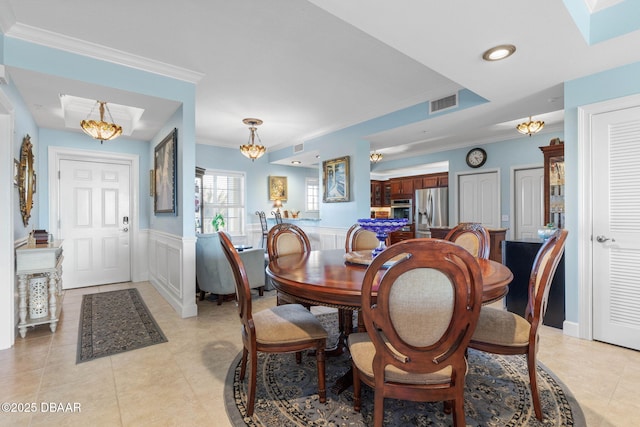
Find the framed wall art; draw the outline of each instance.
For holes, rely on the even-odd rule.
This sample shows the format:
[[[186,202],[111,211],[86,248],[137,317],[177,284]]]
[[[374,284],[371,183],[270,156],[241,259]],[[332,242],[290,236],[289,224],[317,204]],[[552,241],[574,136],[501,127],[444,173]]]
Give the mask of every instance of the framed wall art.
[[[286,201],[288,197],[287,177],[279,176],[269,176],[269,200],[273,201],[277,200]]]
[[[154,194],[154,213],[166,213],[177,214],[177,129],[175,129],[155,147],[154,166],[155,189]]]
[[[349,192],[349,183],[350,179],[349,172],[349,156],[323,161],[323,202],[327,203],[334,202],[348,202],[350,197]]]

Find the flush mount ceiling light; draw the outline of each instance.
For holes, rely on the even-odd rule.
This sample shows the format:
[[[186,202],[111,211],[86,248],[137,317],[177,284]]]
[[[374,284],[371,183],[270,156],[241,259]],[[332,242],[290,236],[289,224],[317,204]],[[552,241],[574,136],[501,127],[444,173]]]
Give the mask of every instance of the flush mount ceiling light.
[[[122,134],[122,127],[114,123],[106,102],[102,101],[96,101],[96,103],[85,120],[81,121],[80,125],[84,132],[92,137],[101,141],[101,145],[106,140],[111,140],[116,138]],[[91,115],[95,109],[95,105],[99,105],[99,115],[100,113],[99,121],[90,120]],[[106,109],[112,122],[104,122],[104,114],[105,109]]]
[[[512,55],[516,50],[516,46],[509,44],[504,44],[491,48],[484,52],[482,56],[484,60],[489,61],[496,61],[504,59]]]
[[[383,156],[383,154],[374,151],[374,152],[370,154],[370,160],[372,163],[376,163],[382,160]]]
[[[530,136],[533,134],[538,132],[543,129],[544,125],[544,121],[532,121],[531,115],[528,122],[519,123],[516,127],[517,131],[523,134],[527,134]]]
[[[249,126],[250,133],[249,140],[249,144],[241,145],[240,150],[242,154],[253,161],[256,159],[261,157],[266,152],[266,148],[262,145],[255,145],[254,142],[256,136],[261,144],[260,136],[257,133],[257,126],[261,125],[264,122],[262,120],[253,118],[243,118],[243,123]]]

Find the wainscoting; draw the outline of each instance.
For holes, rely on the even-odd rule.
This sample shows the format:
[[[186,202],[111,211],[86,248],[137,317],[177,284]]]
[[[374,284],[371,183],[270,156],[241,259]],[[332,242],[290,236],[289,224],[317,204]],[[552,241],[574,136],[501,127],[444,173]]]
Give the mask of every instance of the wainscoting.
[[[195,292],[195,238],[184,238],[155,230],[149,230],[148,241],[148,255],[149,281],[176,311],[184,318],[197,315],[197,310]]]

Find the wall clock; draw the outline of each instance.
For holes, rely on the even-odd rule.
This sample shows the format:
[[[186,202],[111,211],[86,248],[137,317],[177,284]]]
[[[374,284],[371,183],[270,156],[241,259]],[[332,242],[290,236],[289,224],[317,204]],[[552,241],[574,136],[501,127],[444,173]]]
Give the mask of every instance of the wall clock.
[[[473,148],[467,153],[466,158],[466,162],[469,167],[473,168],[477,168],[481,167],[485,163],[487,159],[487,155],[486,151],[481,148]]]

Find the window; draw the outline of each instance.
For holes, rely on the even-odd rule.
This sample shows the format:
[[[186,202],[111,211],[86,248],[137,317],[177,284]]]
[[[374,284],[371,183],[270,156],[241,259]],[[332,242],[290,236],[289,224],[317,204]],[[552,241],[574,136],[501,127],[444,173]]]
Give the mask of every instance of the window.
[[[203,233],[211,233],[215,232],[212,222],[215,215],[219,213],[223,215],[225,223],[225,231],[233,236],[244,235],[245,207],[245,173],[213,170],[206,170],[202,183],[203,187]]]
[[[306,192],[305,193],[305,210],[308,212],[319,212],[319,178],[306,178],[305,183]]]

